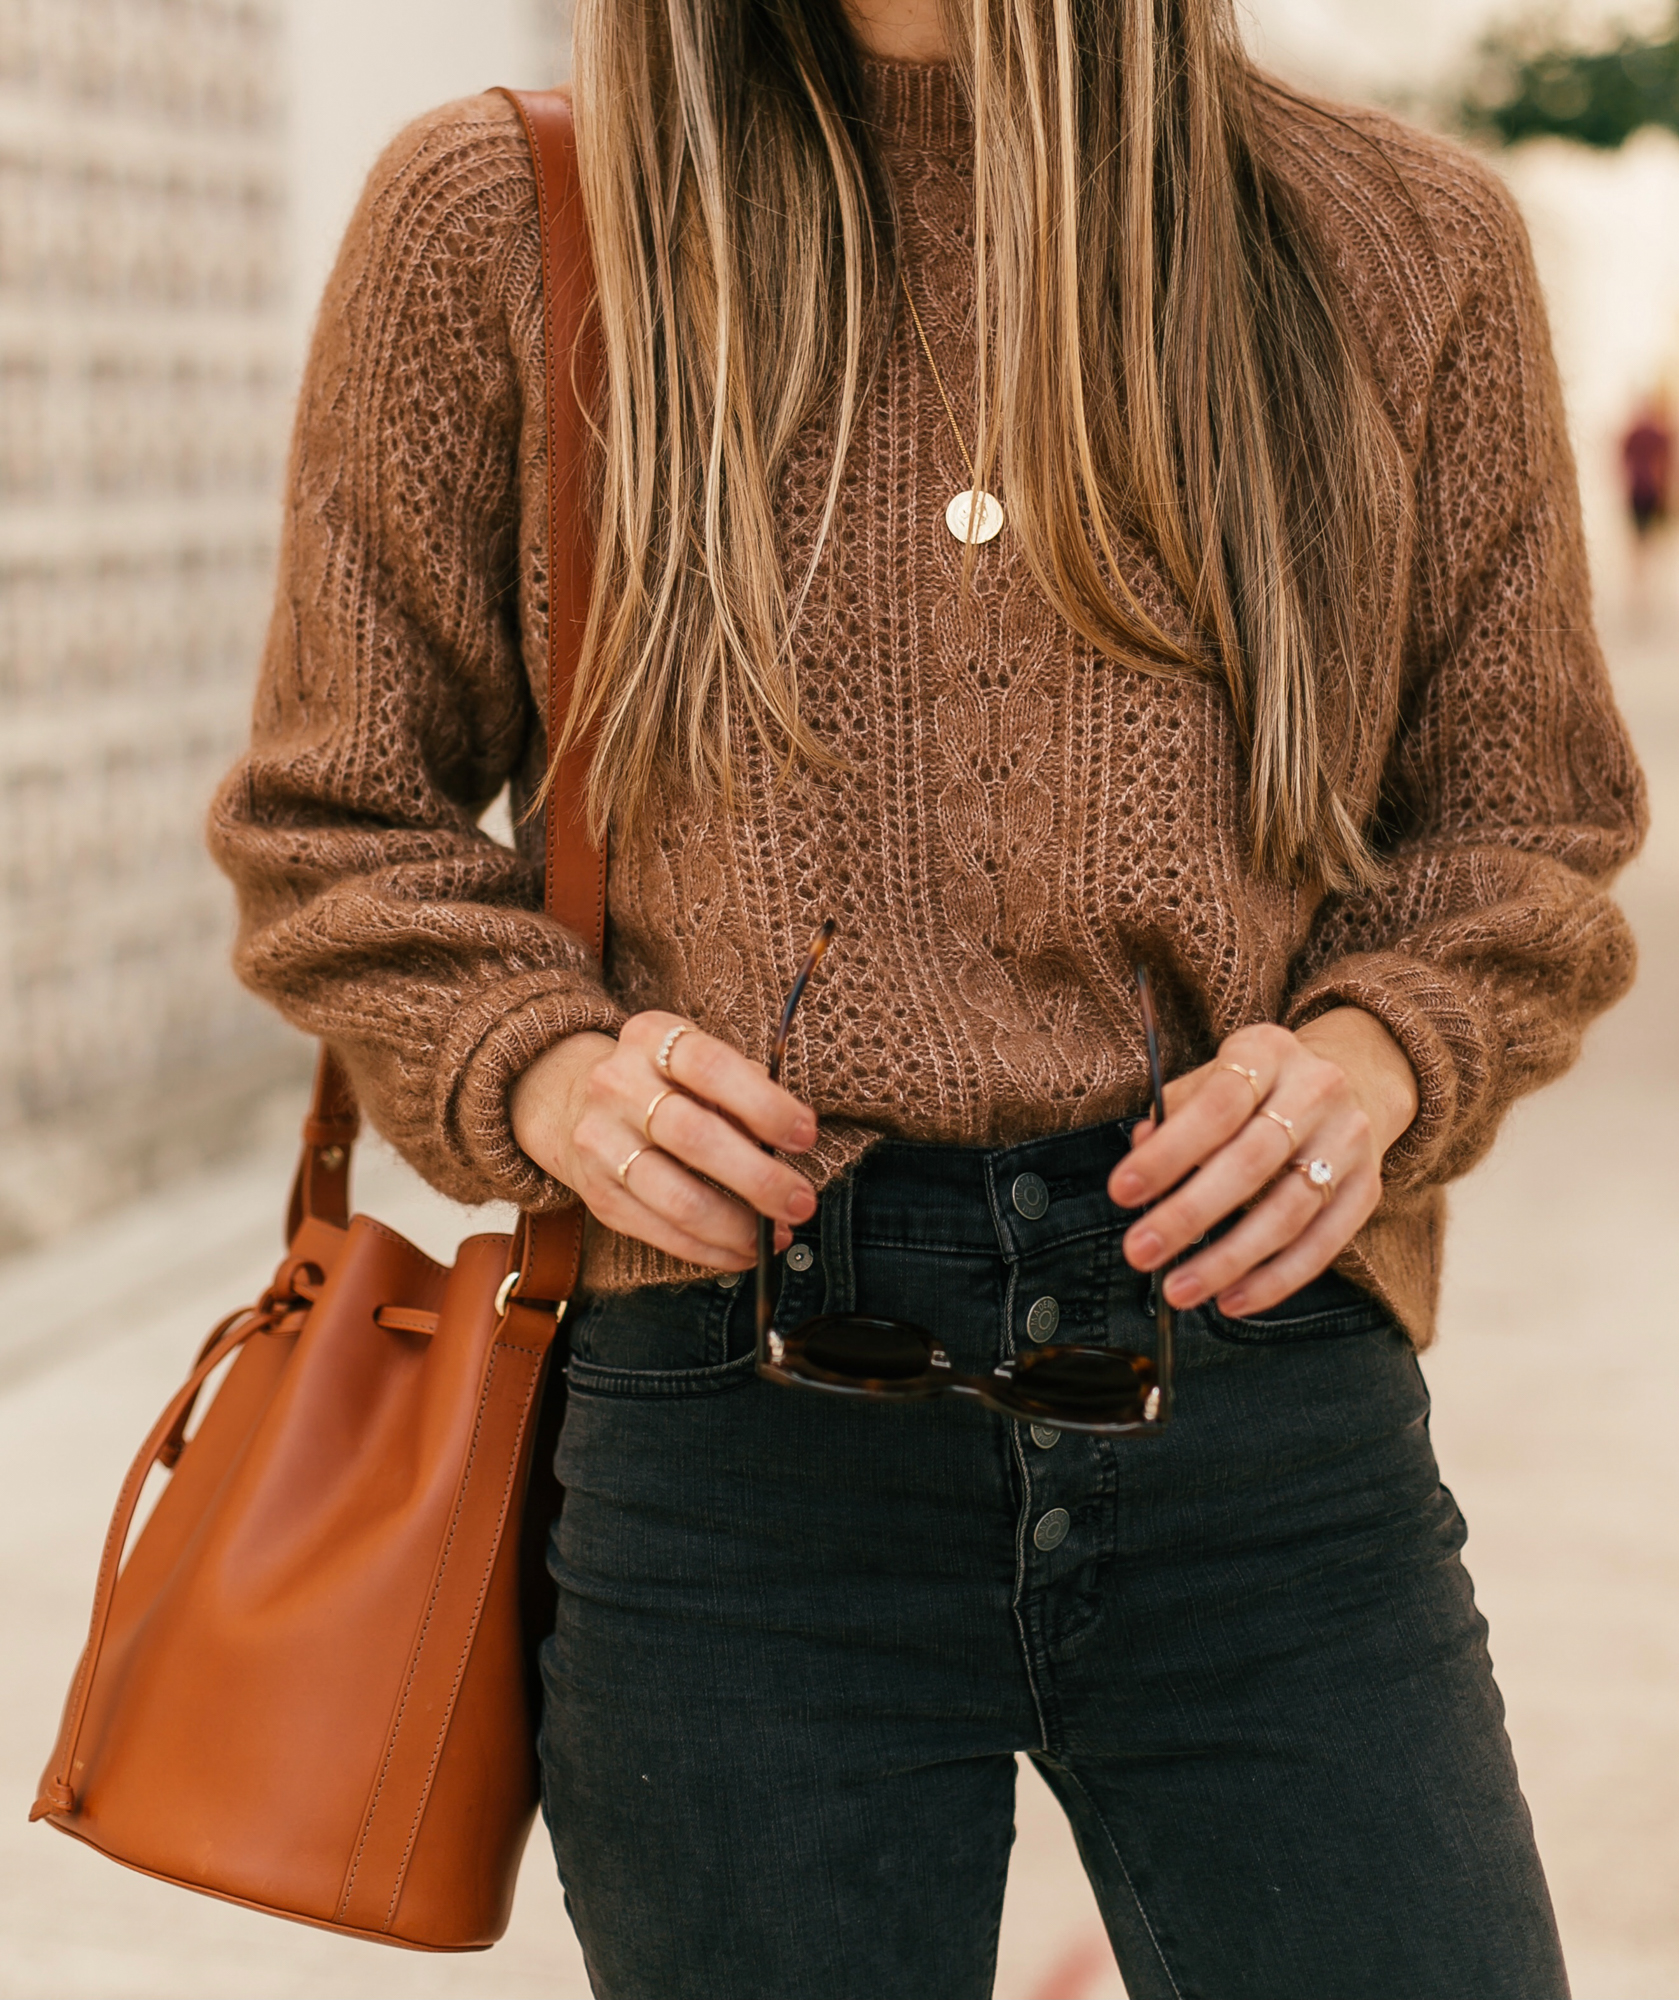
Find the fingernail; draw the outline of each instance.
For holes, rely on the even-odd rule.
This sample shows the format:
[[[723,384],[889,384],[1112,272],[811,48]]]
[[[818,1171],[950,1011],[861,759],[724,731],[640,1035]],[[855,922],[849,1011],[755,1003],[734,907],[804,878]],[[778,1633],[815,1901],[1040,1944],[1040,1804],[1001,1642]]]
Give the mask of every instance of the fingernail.
[[[814,1192],[808,1188],[798,1188],[790,1195],[787,1205],[787,1213],[794,1222],[801,1222],[809,1218],[816,1208],[816,1198]]]
[[[1226,1294],[1218,1301],[1220,1310],[1229,1316],[1239,1317],[1246,1311],[1248,1304],[1248,1295],[1243,1291],[1237,1290]]]
[[[1129,1170],[1121,1170],[1114,1181],[1113,1190],[1114,1195],[1121,1205],[1131,1206],[1142,1195],[1142,1184],[1140,1176]]]
[[[1178,1273],[1167,1279],[1164,1286],[1165,1297],[1175,1307],[1186,1308],[1200,1302],[1204,1294],[1198,1281],[1184,1273]]]
[[[801,1120],[794,1126],[789,1149],[801,1152],[810,1148],[814,1143],[816,1135],[816,1127],[814,1121],[805,1121]]]
[[[1148,1229],[1139,1229],[1131,1232],[1126,1238],[1125,1247],[1130,1260],[1135,1265],[1148,1266],[1160,1257],[1164,1244],[1155,1231]]]

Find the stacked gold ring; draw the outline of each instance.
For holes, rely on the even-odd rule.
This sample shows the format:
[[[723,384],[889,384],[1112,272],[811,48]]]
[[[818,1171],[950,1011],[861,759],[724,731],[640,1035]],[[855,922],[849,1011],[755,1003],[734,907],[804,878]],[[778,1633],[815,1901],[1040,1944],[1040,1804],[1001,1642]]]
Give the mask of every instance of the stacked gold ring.
[[[1255,1112],[1262,1106],[1265,1093],[1261,1090],[1257,1070],[1239,1064],[1233,1061],[1227,1061],[1220,1067],[1242,1077],[1248,1084],[1253,1093]]]
[[[684,1034],[695,1031],[692,1024],[684,1022],[676,1025],[664,1036],[655,1058],[655,1065],[662,1075],[674,1082],[670,1065],[672,1053],[677,1043]]]

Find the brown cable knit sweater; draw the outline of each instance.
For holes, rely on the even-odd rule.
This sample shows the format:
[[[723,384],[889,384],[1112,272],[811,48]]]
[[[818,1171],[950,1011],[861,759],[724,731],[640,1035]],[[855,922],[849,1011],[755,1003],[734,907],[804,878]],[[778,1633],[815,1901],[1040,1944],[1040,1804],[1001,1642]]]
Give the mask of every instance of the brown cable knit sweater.
[[[554,1206],[569,1196],[520,1153],[509,1128],[509,1085],[554,1040],[657,1004],[757,1053],[814,923],[833,914],[840,938],[802,1013],[787,1076],[822,1117],[814,1177],[829,1180],[882,1134],[986,1146],[1139,1111],[1147,1091],[1129,964],[1140,953],[1157,973],[1170,1065],[1192,1067],[1238,1026],[1360,1004],[1390,1027],[1418,1073],[1421,1113],[1389,1155],[1386,1201],[1342,1261],[1424,1345],[1433,1331],[1445,1182],[1483,1154],[1511,1100],[1567,1067],[1586,1021],[1627,987],[1634,947],[1604,886],[1639,840],[1643,793],[1592,633],[1573,472],[1542,308],[1522,227],[1495,177],[1458,151],[1367,113],[1338,126],[1294,111],[1275,135],[1325,232],[1415,473],[1415,523],[1391,557],[1405,579],[1400,627],[1361,691],[1363,799],[1387,799],[1392,874],[1377,893],[1321,897],[1256,880],[1244,844],[1243,761],[1226,702],[1211,684],[1148,676],[1099,659],[1048,610],[1005,535],[980,554],[977,591],[965,597],[943,512],[964,471],[912,326],[901,324],[848,465],[842,507],[799,658],[803,704],[847,767],[782,783],[755,753],[734,811],[663,796],[612,847],[606,979],[540,911],[540,851],[529,827],[514,854],[476,826],[505,782],[523,799],[543,767],[545,478],[541,306],[534,186],[523,137],[505,100],[486,95],[422,118],[384,156],[357,211],[323,307],[298,419],[280,584],[249,752],[217,798],[211,841],[241,896],[241,976],[345,1056],[373,1120],[428,1179],[458,1199]],[[907,273],[960,419],[972,430],[971,130],[951,71],[872,63],[870,82],[905,221]],[[814,423],[781,475],[789,563],[809,547],[832,444]],[[596,1231],[586,1274],[598,1290],[695,1275],[635,1242]],[[1142,548],[1135,580],[1160,617],[1180,616]]]

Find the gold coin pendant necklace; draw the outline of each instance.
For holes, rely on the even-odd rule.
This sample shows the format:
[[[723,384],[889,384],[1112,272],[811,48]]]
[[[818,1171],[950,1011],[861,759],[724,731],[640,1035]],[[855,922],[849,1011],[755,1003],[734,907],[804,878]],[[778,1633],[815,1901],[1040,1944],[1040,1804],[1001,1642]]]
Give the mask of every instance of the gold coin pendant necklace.
[[[970,488],[953,496],[946,507],[945,522],[952,537],[966,545],[984,544],[994,539],[1006,525],[1006,513],[999,498],[979,486],[974,464],[968,452],[908,284],[907,276],[900,272],[907,304],[963,461],[969,472]]]

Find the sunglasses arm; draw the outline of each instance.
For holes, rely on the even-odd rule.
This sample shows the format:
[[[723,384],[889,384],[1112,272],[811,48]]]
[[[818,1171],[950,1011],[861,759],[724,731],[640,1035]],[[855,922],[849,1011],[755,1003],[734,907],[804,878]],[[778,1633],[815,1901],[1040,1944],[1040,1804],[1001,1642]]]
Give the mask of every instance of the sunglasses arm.
[[[769,1358],[768,1341],[773,1317],[772,1273],[773,1225],[770,1219],[760,1215],[757,1219],[757,1247],[755,1321],[756,1354],[760,1365]]]
[[[1174,1314],[1161,1292],[1157,1291],[1155,1306],[1156,1342],[1155,1367],[1160,1399],[1153,1420],[1162,1425],[1169,1420],[1172,1411],[1174,1370]]]

